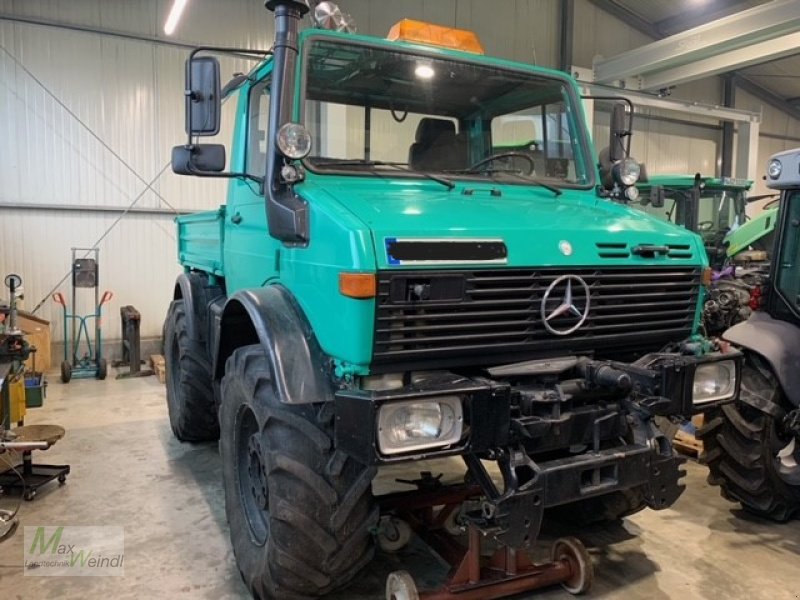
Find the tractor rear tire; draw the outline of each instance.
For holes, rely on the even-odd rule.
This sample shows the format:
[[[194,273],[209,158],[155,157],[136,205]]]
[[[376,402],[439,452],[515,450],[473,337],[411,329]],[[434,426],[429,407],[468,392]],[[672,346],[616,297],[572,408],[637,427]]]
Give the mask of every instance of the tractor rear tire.
[[[792,442],[790,435],[782,432],[782,419],[755,408],[748,399],[754,397],[773,409],[786,410],[789,406],[774,375],[764,361],[757,356],[748,354],[743,367],[740,398],[734,402],[705,411],[705,425],[696,433],[705,445],[700,461],[709,467],[708,483],[721,487],[721,495],[728,500],[740,503],[746,511],[781,523],[787,521],[800,511],[800,485],[789,485],[779,474],[781,463],[778,453],[789,447]]]
[[[377,525],[379,514],[371,493],[371,483],[377,469],[363,466],[333,446],[334,411],[331,403],[284,405],[276,395],[269,362],[261,345],[237,348],[228,360],[221,387],[220,442],[227,516],[233,549],[241,575],[253,596],[265,600],[293,600],[319,597],[345,585],[372,559],[374,549],[372,532]]]
[[[191,442],[214,440],[219,439],[219,428],[213,393],[211,365],[203,343],[189,336],[187,327],[184,300],[175,300],[170,304],[165,325],[166,336],[165,341],[166,391],[170,424],[173,432],[178,440]]]

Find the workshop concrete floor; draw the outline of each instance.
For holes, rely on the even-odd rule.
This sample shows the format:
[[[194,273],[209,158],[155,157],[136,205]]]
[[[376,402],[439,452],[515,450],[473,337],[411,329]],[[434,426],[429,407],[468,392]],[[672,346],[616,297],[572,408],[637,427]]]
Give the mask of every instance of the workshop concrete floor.
[[[24,502],[20,512],[21,525],[113,525],[125,527],[124,577],[39,577],[22,573],[23,531],[0,545],[0,598],[89,598],[247,598],[228,541],[216,444],[190,445],[174,441],[168,425],[163,386],[153,377],[118,381],[81,380],[64,385],[52,373],[45,407],[28,411],[28,424],[53,423],[66,427],[67,436],[47,452],[35,455],[38,461],[71,464],[73,470],[65,486],[44,488],[33,502]],[[673,508],[662,512],[644,511],[620,525],[573,532],[589,546],[595,565],[595,586],[587,598],[664,599],[800,599],[800,520],[781,526],[746,516],[706,484],[704,467],[688,463],[687,491]],[[354,585],[329,600],[382,600],[385,576],[394,569],[407,568],[424,584],[439,582],[447,570],[418,542],[398,556],[379,555]],[[571,596],[557,588],[522,598],[562,599]],[[0,507],[9,508],[15,498],[0,498]],[[544,558],[548,545],[543,543],[537,558]],[[405,475],[416,477],[419,465]]]

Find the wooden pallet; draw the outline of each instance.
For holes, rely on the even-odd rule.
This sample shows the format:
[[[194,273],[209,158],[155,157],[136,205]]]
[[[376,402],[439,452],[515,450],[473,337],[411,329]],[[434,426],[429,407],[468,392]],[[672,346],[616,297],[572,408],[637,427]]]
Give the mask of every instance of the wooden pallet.
[[[157,377],[160,383],[165,384],[166,380],[166,373],[165,360],[162,355],[150,355],[150,362],[151,366]]]
[[[679,430],[676,434],[673,440],[673,447],[680,453],[696,458],[698,458],[703,451],[703,443],[695,438],[695,436],[689,433]]]

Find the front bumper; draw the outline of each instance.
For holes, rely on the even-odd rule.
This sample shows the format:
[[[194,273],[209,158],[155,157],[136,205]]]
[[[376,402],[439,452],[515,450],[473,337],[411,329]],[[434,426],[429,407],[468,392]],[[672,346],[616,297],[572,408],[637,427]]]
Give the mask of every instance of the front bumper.
[[[493,371],[506,373],[504,379],[470,378],[444,373],[398,389],[381,391],[341,390],[335,395],[335,441],[338,448],[366,465],[380,465],[457,455],[463,456],[471,479],[481,487],[483,501],[481,525],[503,543],[516,548],[536,539],[545,509],[598,496],[636,489],[648,506],[660,510],[673,504],[682,493],[680,459],[674,455],[670,442],[654,424],[654,415],[689,415],[708,406],[695,407],[692,399],[694,375],[699,366],[712,361],[733,361],[740,370],[741,355],[732,351],[725,354],[713,353],[700,357],[666,353],[649,355],[632,364],[569,357],[561,375],[508,376],[508,367]],[[432,400],[443,397],[461,397],[465,426],[461,438],[452,444],[422,451],[391,455],[380,453],[378,424],[380,409],[388,403]],[[502,486],[486,471],[485,461],[494,461],[502,478]],[[511,365],[521,371],[536,371],[529,364]]]

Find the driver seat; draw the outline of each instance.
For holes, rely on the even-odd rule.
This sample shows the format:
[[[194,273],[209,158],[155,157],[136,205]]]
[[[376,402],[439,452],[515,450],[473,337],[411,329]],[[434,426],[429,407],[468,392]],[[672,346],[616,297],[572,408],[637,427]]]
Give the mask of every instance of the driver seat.
[[[409,149],[409,166],[415,170],[432,171],[459,170],[467,168],[467,146],[464,139],[456,133],[455,123],[449,120],[426,117],[420,120],[416,131],[415,142]]]

